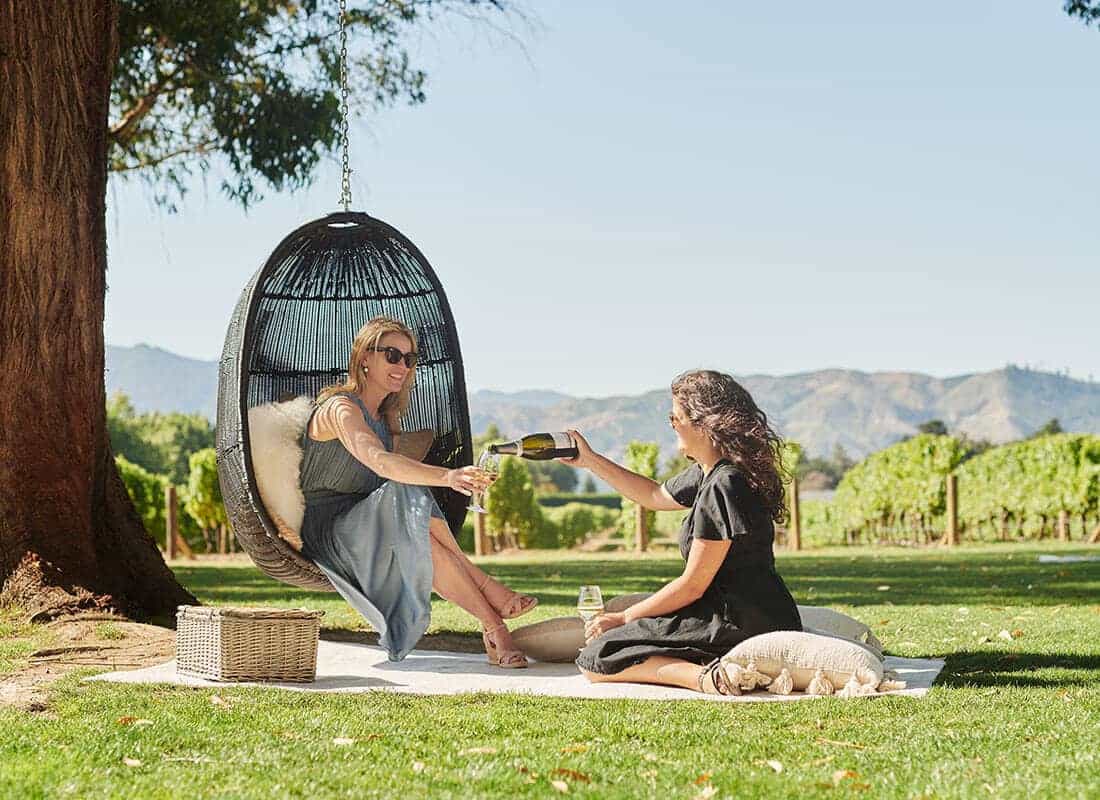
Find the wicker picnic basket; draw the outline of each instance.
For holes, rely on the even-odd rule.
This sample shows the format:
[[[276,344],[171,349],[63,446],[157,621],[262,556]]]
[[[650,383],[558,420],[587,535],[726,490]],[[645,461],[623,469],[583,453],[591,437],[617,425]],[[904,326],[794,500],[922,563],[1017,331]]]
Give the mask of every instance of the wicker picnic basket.
[[[219,681],[266,681],[311,682],[315,679],[320,620],[325,612],[300,609],[220,608],[183,605],[177,608],[176,663],[177,672]]]

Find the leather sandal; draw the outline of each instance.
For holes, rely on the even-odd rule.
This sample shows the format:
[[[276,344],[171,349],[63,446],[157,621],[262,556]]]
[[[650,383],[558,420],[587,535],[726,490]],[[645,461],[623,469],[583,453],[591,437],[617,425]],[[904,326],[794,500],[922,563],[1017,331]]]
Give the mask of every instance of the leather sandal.
[[[729,695],[741,695],[740,688],[729,681],[719,659],[715,660],[704,666],[700,673],[698,680],[698,687],[700,692],[706,694]]]
[[[502,619],[507,620],[519,617],[533,610],[539,603],[539,599],[533,596],[514,592],[501,584],[502,588],[509,592],[510,597],[501,607],[495,609]],[[484,596],[486,587],[492,580],[491,576],[487,575],[477,588]]]
[[[518,649],[506,650],[500,650],[491,635],[501,630],[508,630],[506,624],[502,624],[486,629],[483,633],[483,642],[485,646],[487,658],[490,664],[505,669],[519,669],[528,667],[528,662],[524,653]]]

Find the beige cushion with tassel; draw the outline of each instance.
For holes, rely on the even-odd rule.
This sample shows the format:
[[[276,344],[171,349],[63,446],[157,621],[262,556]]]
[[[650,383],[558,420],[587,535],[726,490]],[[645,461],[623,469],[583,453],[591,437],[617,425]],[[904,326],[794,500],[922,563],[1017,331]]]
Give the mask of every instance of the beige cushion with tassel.
[[[868,625],[852,617],[830,608],[798,605],[798,609],[804,628],[834,635],[864,643],[878,652],[881,658],[883,648],[882,644],[873,633]]]
[[[858,686],[869,686],[872,692],[883,679],[883,664],[866,648],[857,643],[834,637],[794,631],[778,631],[751,637],[729,651],[721,660],[727,669],[733,665],[743,668],[753,664],[758,671],[775,679],[784,670],[788,671],[793,690],[803,692],[813,679],[816,671],[821,670],[825,678],[836,688],[844,687],[854,678]]]

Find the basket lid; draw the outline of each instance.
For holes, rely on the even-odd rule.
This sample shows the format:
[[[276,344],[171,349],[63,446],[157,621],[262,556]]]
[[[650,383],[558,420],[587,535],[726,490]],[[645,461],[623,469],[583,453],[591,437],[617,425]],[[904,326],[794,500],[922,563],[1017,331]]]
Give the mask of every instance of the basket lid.
[[[261,619],[318,619],[323,616],[325,612],[320,610],[263,608],[235,607],[214,607],[183,605],[178,607],[177,618],[207,619],[226,618]]]

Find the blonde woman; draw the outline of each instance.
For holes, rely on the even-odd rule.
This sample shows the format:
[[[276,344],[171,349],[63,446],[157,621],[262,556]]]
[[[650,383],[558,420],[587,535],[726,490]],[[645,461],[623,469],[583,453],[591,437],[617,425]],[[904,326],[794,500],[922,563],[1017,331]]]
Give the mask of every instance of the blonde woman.
[[[326,574],[338,592],[380,632],[380,643],[395,662],[409,654],[429,625],[431,589],[479,618],[484,628],[483,639],[490,662],[502,668],[527,667],[526,656],[515,648],[504,620],[522,615],[536,606],[536,598],[515,593],[480,570],[461,551],[428,487],[445,486],[467,495],[484,488],[482,473],[471,466],[453,469],[423,464],[392,451],[414,380],[418,356],[416,337],[405,324],[387,317],[378,317],[365,324],[353,341],[347,382],[322,390],[303,437],[302,488],[307,502],[301,535],[304,553]]]

